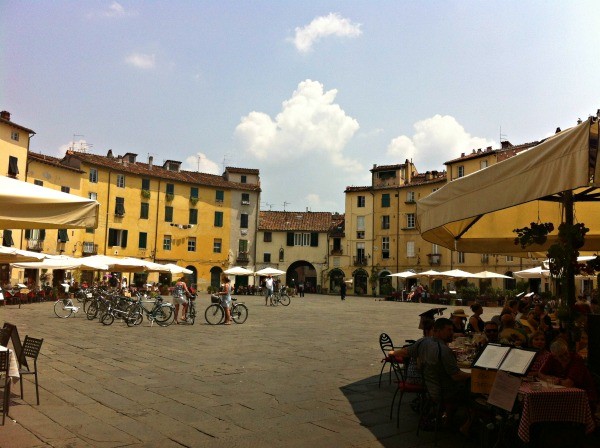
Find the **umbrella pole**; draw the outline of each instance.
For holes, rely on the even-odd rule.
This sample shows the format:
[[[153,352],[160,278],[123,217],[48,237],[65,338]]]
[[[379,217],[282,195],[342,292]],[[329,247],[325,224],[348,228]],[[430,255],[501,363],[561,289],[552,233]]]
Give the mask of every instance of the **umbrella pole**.
[[[565,271],[563,281],[565,297],[568,309],[568,317],[565,323],[565,328],[567,332],[569,346],[573,351],[576,343],[574,307],[575,303],[575,269],[572,257],[573,247],[572,235],[567,242],[566,240],[568,262],[565,267]],[[570,229],[574,224],[574,210],[573,191],[563,191],[563,206],[565,215],[565,225]]]

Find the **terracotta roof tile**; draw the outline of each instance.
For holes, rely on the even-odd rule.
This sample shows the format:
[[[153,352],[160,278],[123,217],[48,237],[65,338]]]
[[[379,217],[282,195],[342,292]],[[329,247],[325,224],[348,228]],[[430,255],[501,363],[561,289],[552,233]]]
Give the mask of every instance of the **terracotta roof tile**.
[[[31,134],[35,134],[35,132],[23,126],[19,125],[15,123],[10,120],[4,119],[5,118],[0,118],[0,123],[3,123],[19,129],[26,132]]]
[[[260,170],[256,169],[248,168],[230,167],[226,167],[226,170],[230,172],[250,174],[254,174],[258,175]]]
[[[69,166],[62,163],[62,159],[55,157],[38,153],[33,152],[29,151],[27,155],[29,160],[34,160],[41,163],[62,168],[67,170],[76,172],[83,173],[83,171],[74,167]]]
[[[328,212],[288,212],[266,211],[260,211],[258,230],[277,231],[302,231],[327,232],[330,228],[332,224],[332,213]]]

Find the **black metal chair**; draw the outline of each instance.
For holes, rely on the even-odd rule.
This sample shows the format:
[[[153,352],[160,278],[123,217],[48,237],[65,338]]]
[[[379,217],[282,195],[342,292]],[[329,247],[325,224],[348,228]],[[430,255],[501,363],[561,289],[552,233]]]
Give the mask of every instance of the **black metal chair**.
[[[0,328],[0,345],[6,348],[10,339],[10,335],[8,331],[2,328]]]
[[[30,337],[26,334],[19,362],[20,367],[19,372],[21,376],[20,386],[21,392],[21,399],[23,399],[23,375],[34,375],[35,377],[36,397],[38,406],[40,404],[39,397],[38,372],[37,363],[37,359],[44,339],[38,339]],[[26,360],[29,358],[33,361],[33,369],[32,371],[31,363]]]
[[[2,394],[2,425],[4,425],[6,415],[8,415],[9,398],[10,390],[10,382],[11,380],[8,375],[9,371],[10,358],[10,354],[8,350],[3,350],[5,351],[0,351],[0,391]]]
[[[381,385],[381,379],[385,368],[389,363],[389,385],[392,381],[392,370],[396,375],[399,382],[401,377],[398,377],[398,374],[393,367],[393,364],[397,362],[395,358],[391,356],[389,356],[389,352],[395,349],[391,339],[386,333],[382,333],[379,338],[380,346],[383,353],[384,357],[381,361],[383,364],[380,372],[379,381],[379,388]]]
[[[397,427],[399,427],[400,417],[400,405],[405,394],[412,394],[416,399],[419,406],[425,401],[426,390],[422,383],[422,376],[419,372],[421,379],[418,383],[408,382],[408,371],[411,360],[408,358],[400,362],[393,363],[392,366],[398,377],[400,378],[397,383],[397,388],[394,394],[390,410],[390,419],[394,418],[393,417],[394,404],[399,391],[400,393],[397,408]]]

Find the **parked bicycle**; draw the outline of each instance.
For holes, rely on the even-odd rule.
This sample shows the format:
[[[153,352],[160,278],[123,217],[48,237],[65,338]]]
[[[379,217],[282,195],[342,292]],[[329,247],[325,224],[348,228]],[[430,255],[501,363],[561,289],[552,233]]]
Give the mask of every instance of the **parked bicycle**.
[[[72,299],[68,298],[63,298],[65,299],[60,299],[55,302],[54,307],[54,312],[57,317],[62,318],[68,318],[75,314],[79,311],[80,307],[74,305]]]
[[[140,325],[142,323],[144,315],[152,324],[155,322],[160,326],[166,327],[172,324],[175,319],[175,315],[174,306],[170,303],[164,303],[162,297],[158,296],[152,298],[148,298],[144,295],[137,293],[137,301],[131,305],[128,311],[129,316],[125,320],[128,326]],[[152,304],[152,308],[148,309],[145,304]]]
[[[225,310],[221,302],[220,296],[212,293],[211,298],[212,304],[208,306],[205,312],[205,318],[207,323],[211,325],[215,325],[223,323],[225,319]],[[242,324],[245,322],[248,316],[248,309],[244,303],[238,302],[236,298],[232,298],[231,313],[231,317],[235,323]]]
[[[188,298],[188,304],[186,313],[183,320],[180,322],[192,325],[193,325],[197,314],[195,302],[197,295],[198,294],[191,294]]]

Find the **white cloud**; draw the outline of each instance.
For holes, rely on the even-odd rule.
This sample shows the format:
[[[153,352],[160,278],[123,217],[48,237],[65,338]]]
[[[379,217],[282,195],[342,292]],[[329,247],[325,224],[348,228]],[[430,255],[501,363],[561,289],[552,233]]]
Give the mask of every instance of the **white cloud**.
[[[199,172],[218,175],[221,174],[219,165],[207,158],[206,154],[199,152],[194,155],[190,156],[186,158],[183,164],[183,169],[190,171],[197,171]]]
[[[126,63],[135,67],[143,69],[151,69],[155,67],[155,55],[153,54],[132,53],[125,58]]]
[[[359,128],[357,120],[348,116],[340,106],[334,103],[337,93],[335,89],[324,92],[322,84],[316,81],[306,80],[298,85],[291,98],[283,102],[281,112],[273,119],[266,113],[254,111],[243,117],[235,130],[235,136],[240,147],[252,156],[266,163],[276,164],[299,160],[310,154],[312,158],[320,158],[348,172],[359,172],[363,167],[356,161],[343,158],[343,149]]]
[[[457,121],[454,117],[447,115],[437,115],[414,123],[415,134],[411,137],[403,135],[393,139],[388,146],[387,154],[397,159],[412,159],[419,171],[430,169],[440,169],[443,162],[460,157],[460,153],[468,153],[473,149],[484,148],[488,146],[495,146],[495,142],[487,139],[473,136],[467,132]]]
[[[353,23],[348,19],[342,17],[337,13],[330,13],[329,15],[317,17],[308,25],[303,27],[296,27],[295,32],[295,36],[292,40],[298,51],[305,53],[311,51],[313,44],[322,38],[330,36],[349,37],[356,37],[362,34],[360,27],[362,25]]]
[[[113,1],[108,7],[108,9],[100,11],[92,12],[87,15],[88,18],[100,17],[105,18],[120,18],[137,15],[137,12],[133,11],[129,11],[124,8],[119,2]]]

